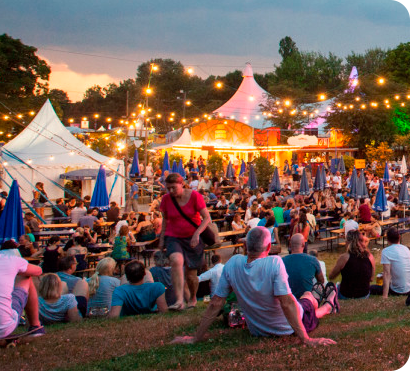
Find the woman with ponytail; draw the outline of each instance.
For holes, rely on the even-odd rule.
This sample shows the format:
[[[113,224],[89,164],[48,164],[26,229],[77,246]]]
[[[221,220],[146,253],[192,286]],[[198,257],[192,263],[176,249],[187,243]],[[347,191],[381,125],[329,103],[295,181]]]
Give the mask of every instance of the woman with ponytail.
[[[120,286],[120,279],[113,277],[114,271],[116,267],[116,261],[112,258],[108,257],[103,259],[97,264],[95,273],[87,280],[89,287],[89,298],[87,312],[89,313],[94,308],[107,308],[109,312],[111,306],[111,300],[114,289],[118,286]]]

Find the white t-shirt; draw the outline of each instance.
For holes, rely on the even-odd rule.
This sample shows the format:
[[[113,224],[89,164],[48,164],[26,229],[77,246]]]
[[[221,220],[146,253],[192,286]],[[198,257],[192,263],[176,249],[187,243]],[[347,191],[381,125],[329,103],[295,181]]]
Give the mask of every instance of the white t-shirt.
[[[334,176],[332,180],[333,182],[333,187],[339,189],[343,188],[342,187],[342,183],[341,178],[340,176]]]
[[[288,335],[294,332],[292,328],[289,324],[282,310],[279,300],[275,296],[292,294],[288,282],[288,276],[282,259],[278,256],[270,256],[254,260],[250,263],[247,263],[247,256],[239,255],[234,255],[225,265],[216,290],[215,295],[225,298],[230,294],[231,287],[236,294],[240,308],[243,310],[250,333],[255,336],[284,335]],[[298,302],[300,316],[303,317],[303,309]]]
[[[12,333],[19,323],[19,317],[17,312],[12,307],[12,293],[14,288],[15,278],[18,273],[24,273],[27,269],[28,263],[24,258],[4,254],[0,254],[0,328],[0,338],[5,337]]]
[[[350,219],[346,221],[344,225],[345,233],[345,237],[347,237],[348,232],[351,230],[355,230],[359,229],[359,225],[358,224],[355,220],[351,219]]]
[[[199,182],[198,180],[194,180],[190,182],[189,186],[191,189],[196,191],[198,187]]]
[[[394,244],[389,246],[382,251],[381,260],[381,264],[390,264],[391,279],[390,286],[391,289],[398,293],[406,293],[410,291],[410,252],[409,248],[403,245],[399,244]]]
[[[224,265],[221,263],[219,263],[207,271],[198,276],[199,282],[208,281],[209,279],[210,283],[210,290],[211,298],[214,294],[220,279]]]
[[[389,201],[387,201],[387,205],[388,209],[386,211],[382,213],[383,218],[390,218],[391,214],[391,209],[395,207],[395,204],[393,202]]]
[[[255,228],[257,226],[261,219],[259,218],[253,218],[248,221],[247,226],[251,227],[249,228],[251,229]]]
[[[210,180],[209,179],[207,183],[205,180],[201,180],[199,183],[198,187],[199,191],[200,189],[209,190],[210,190],[212,184]]]

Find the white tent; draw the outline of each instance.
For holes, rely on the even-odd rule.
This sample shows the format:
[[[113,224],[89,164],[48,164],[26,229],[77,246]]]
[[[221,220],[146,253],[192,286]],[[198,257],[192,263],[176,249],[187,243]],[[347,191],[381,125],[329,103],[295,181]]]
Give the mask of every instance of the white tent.
[[[226,103],[214,111],[212,111],[220,117],[233,119],[258,129],[262,129],[264,126],[264,120],[263,111],[260,105],[266,103],[268,93],[258,85],[254,78],[253,71],[250,63],[247,63],[243,75],[243,80],[237,91],[235,93]]]
[[[178,139],[173,142],[170,143],[153,146],[154,149],[166,149],[171,148],[174,146],[180,145],[185,146],[190,146],[192,145],[191,140],[191,135],[188,128],[185,128],[182,134]]]
[[[32,122],[15,138],[6,144],[1,151],[1,160],[2,164],[18,182],[22,189],[21,194],[24,200],[28,201],[32,199],[33,185],[37,182],[43,182],[49,199],[53,200],[63,196],[63,190],[51,182],[48,178],[64,186],[64,180],[60,178],[61,174],[80,169],[98,169],[101,163],[107,168],[124,175],[124,165],[123,161],[106,157],[90,149],[70,133],[58,118],[49,100],[47,100]],[[109,193],[116,177],[116,180],[111,199],[121,204],[124,203],[125,182],[122,177],[113,175],[107,178],[107,188]],[[82,196],[91,195],[96,181],[85,176],[82,185]],[[4,170],[5,180],[10,184],[10,178]],[[10,154],[17,156],[21,161],[14,158]],[[29,165],[36,170],[31,169]]]

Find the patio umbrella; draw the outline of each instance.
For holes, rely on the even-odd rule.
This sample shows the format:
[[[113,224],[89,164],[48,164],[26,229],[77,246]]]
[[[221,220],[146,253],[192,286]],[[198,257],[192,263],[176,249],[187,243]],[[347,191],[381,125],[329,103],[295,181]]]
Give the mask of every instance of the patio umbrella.
[[[342,174],[345,174],[346,172],[346,170],[343,156],[342,155],[338,163],[337,170],[338,171]]]
[[[106,180],[106,174],[105,169],[102,164],[99,169],[98,175],[96,181],[90,205],[91,208],[97,207],[101,211],[105,211],[109,209],[109,199],[107,191]]]
[[[400,188],[398,199],[398,203],[404,205],[404,218],[405,216],[406,206],[410,204],[410,197],[407,185],[407,182],[405,178],[403,176],[403,180],[401,185]]]
[[[163,176],[165,171],[169,171],[170,170],[170,166],[169,161],[168,152],[166,151],[164,156],[162,172],[162,174]]]
[[[0,244],[8,240],[13,239],[17,242],[21,235],[25,234],[22,212],[21,202],[19,188],[17,180],[13,180],[10,189],[9,194],[7,198],[6,203],[0,218]]]
[[[173,173],[177,173],[178,171],[178,166],[176,160],[174,160],[172,166],[172,168],[171,172]]]
[[[373,206],[372,205],[373,210],[377,211],[382,213],[388,210],[387,201],[384,188],[383,182],[381,179],[379,182],[379,187],[376,196],[375,202]],[[383,219],[383,213],[382,215],[382,221]]]
[[[321,172],[320,167],[318,167],[316,173],[315,179],[313,187],[313,190],[317,191],[325,189],[322,181],[322,176]]]
[[[355,167],[354,166],[352,173],[352,175],[350,179],[350,186],[349,184],[350,190],[350,195],[351,197],[356,198],[357,196],[357,172]]]
[[[310,193],[309,186],[305,170],[304,168],[303,171],[300,184],[299,194],[304,195],[309,195]]]
[[[242,160],[240,170],[240,171],[239,175],[243,175],[246,171],[246,165],[243,159]]]
[[[383,182],[387,183],[390,182],[389,171],[388,167],[388,163],[386,161],[385,166],[385,168],[383,178]]]
[[[280,192],[281,188],[279,175],[278,168],[279,167],[275,167],[274,173],[270,184],[269,187],[269,192]]]
[[[247,186],[252,190],[257,189],[258,185],[257,183],[256,174],[253,165],[251,165],[249,171],[249,176]]]
[[[332,174],[335,174],[337,170],[338,166],[338,159],[332,159],[331,161],[330,170]]]
[[[226,171],[226,178],[231,179],[234,177],[235,177],[235,172],[233,168],[232,162],[230,161],[229,161]]]
[[[131,177],[135,177],[140,175],[139,164],[138,150],[135,150],[132,164],[131,169],[129,175]]]
[[[322,165],[321,168],[321,184],[323,185],[323,189],[325,189],[327,185],[326,178],[326,174],[324,165]]]
[[[180,159],[178,166],[178,172],[185,180],[186,176],[186,173],[183,166],[182,159]]]
[[[364,172],[362,168],[360,176],[357,182],[357,198],[361,199],[362,198],[367,198],[368,196],[368,192],[364,175]]]
[[[407,166],[405,157],[403,154],[403,156],[400,169],[400,173],[404,175],[407,174]]]

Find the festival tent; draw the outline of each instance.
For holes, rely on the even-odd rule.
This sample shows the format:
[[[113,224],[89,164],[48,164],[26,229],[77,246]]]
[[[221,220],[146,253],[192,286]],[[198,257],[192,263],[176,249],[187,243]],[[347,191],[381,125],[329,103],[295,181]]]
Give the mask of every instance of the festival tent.
[[[260,105],[265,104],[268,93],[258,85],[254,78],[252,67],[250,63],[246,63],[245,69],[243,73],[243,79],[241,84],[235,93],[227,102],[217,109],[212,112],[219,117],[230,118],[240,122],[242,122],[257,129],[261,129],[264,128],[264,121],[263,110]]]
[[[173,147],[178,145],[185,146],[190,146],[191,144],[191,135],[188,128],[185,128],[180,137],[174,141],[166,144],[157,145],[153,145],[153,149],[157,150],[162,149],[169,149]]]
[[[4,175],[7,182],[11,183],[9,172],[13,178],[18,180],[21,190],[21,197],[28,202],[33,196],[32,191],[36,182],[43,182],[49,199],[53,200],[63,196],[63,190],[55,184],[63,186],[64,182],[63,178],[69,178],[70,171],[83,170],[82,185],[82,196],[91,195],[95,184],[95,176],[86,176],[88,171],[95,175],[95,170],[99,169],[100,165],[104,164],[108,174],[117,172],[122,175],[124,174],[124,165],[123,161],[106,157],[94,151],[73,136],[61,122],[57,116],[49,100],[47,100],[39,112],[27,127],[16,137],[1,148],[1,163],[6,169]],[[123,177],[115,175],[107,178],[107,188],[112,191],[111,199],[122,205],[124,204],[125,181]]]

